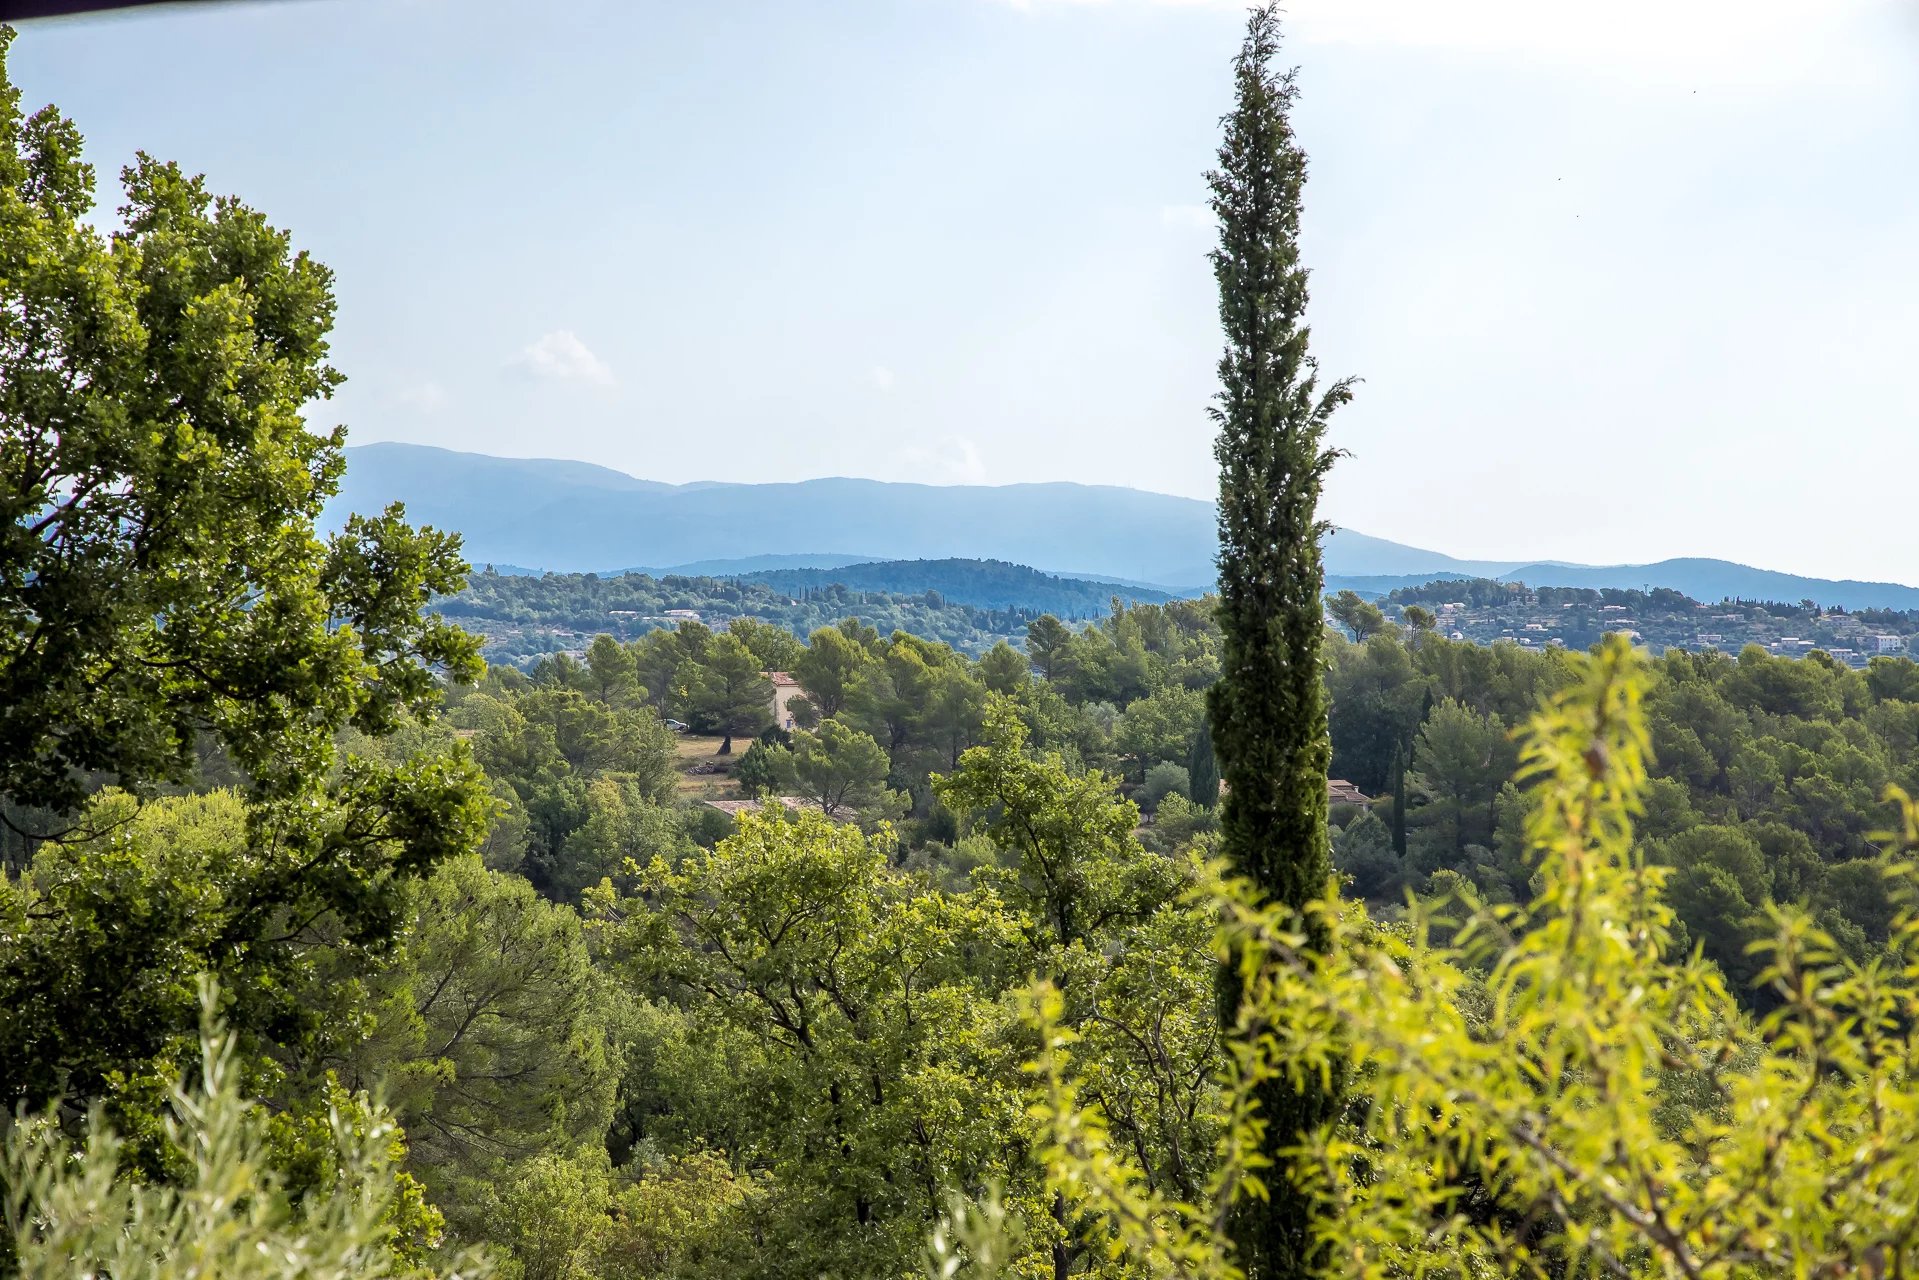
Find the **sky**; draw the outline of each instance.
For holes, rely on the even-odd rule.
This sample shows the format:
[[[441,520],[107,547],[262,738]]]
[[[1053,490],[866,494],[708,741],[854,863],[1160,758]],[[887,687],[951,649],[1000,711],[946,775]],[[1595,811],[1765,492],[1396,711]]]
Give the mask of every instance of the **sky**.
[[[1208,407],[1218,350],[1205,187],[1245,10],[1223,0],[834,0],[833,4],[628,0],[257,0],[29,24],[10,60],[29,109],[53,100],[82,127],[111,211],[116,173],[138,148],[176,161],[264,211],[337,273],[336,363],[350,379],[315,424],[347,423],[352,443],[404,440],[492,454],[579,458],[657,480],[780,481],[835,474],[953,484],[1075,479],[1209,498],[1216,488]],[[1364,379],[1331,435],[1348,453],[1327,484],[1325,514],[1353,529],[1469,558],[1619,563],[1699,554],[1811,575],[1919,582],[1919,533],[1909,496],[1919,465],[1919,4],[1912,0],[1447,0],[1291,0],[1285,59],[1299,69],[1296,127],[1312,159],[1303,232],[1315,350],[1326,374]]]

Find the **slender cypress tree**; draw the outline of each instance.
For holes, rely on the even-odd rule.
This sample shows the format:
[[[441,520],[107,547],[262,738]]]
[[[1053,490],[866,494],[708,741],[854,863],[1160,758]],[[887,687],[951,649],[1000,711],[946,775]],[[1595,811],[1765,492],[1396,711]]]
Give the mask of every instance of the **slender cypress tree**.
[[[1219,616],[1224,636],[1222,677],[1209,695],[1214,746],[1228,790],[1221,813],[1224,853],[1274,901],[1300,907],[1321,893],[1331,872],[1327,816],[1327,779],[1331,753],[1322,667],[1323,581],[1320,540],[1328,528],[1316,515],[1323,479],[1338,455],[1323,443],[1329,415],[1351,397],[1349,379],[1319,390],[1304,317],[1308,274],[1299,261],[1298,229],[1307,162],[1288,124],[1296,89],[1293,73],[1275,70],[1281,26],[1277,8],[1270,2],[1253,11],[1235,67],[1236,99],[1209,183],[1220,230],[1219,246],[1212,255],[1226,340],[1213,415],[1219,427]],[[1300,1277],[1313,1269],[1310,1203],[1295,1189],[1280,1153],[1334,1113],[1338,1086],[1294,1088],[1282,1079],[1261,1091],[1265,1153],[1274,1158],[1269,1199],[1244,1201],[1231,1225],[1238,1263],[1252,1280]],[[1231,964],[1221,973],[1220,1016],[1231,1026],[1241,993]],[[1315,928],[1309,941],[1326,946],[1324,930]]]
[[[1220,778],[1209,725],[1203,718],[1189,755],[1189,794],[1195,802],[1210,810],[1219,804],[1219,788]]]
[[[1406,776],[1408,767],[1407,760],[1410,750],[1396,747],[1394,755],[1393,799],[1392,846],[1395,854],[1403,865],[1407,857],[1407,799]]]

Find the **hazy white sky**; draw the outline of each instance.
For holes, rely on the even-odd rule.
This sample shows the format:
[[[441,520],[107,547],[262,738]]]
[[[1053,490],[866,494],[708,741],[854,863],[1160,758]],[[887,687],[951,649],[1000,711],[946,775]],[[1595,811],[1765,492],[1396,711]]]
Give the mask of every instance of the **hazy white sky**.
[[[264,209],[339,273],[338,361],[351,382],[321,419],[347,421],[356,442],[401,439],[494,453],[585,458],[655,479],[781,480],[837,473],[943,482],[1072,479],[1211,496],[1208,404],[1217,349],[1203,190],[1243,9],[1209,0],[837,0],[832,4],[678,4],[636,0],[283,0],[33,25],[15,44],[12,69],[31,106],[53,99],[78,120],[107,175],[140,147],[181,162]],[[1300,131],[1314,160],[1306,221],[1316,345],[1326,371],[1366,379],[1334,434],[1352,453],[1330,483],[1329,515],[1353,528],[1470,557],[1618,561],[1710,554],[1789,571],[1919,582],[1919,544],[1908,496],[1919,462],[1913,351],[1919,328],[1919,5],[1909,0],[1293,0],[1288,57],[1301,67]]]

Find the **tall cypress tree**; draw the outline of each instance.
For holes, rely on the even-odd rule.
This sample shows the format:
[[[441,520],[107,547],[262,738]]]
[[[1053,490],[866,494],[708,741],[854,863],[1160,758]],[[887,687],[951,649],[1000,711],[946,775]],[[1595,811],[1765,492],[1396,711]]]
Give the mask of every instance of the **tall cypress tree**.
[[[1393,816],[1391,832],[1394,853],[1403,865],[1407,857],[1407,791],[1406,782],[1408,750],[1395,746],[1392,795],[1393,803]]]
[[[1323,573],[1317,505],[1324,477],[1338,455],[1323,443],[1329,417],[1352,393],[1349,379],[1319,390],[1304,317],[1308,274],[1299,261],[1298,229],[1307,162],[1289,126],[1295,76],[1276,70],[1280,15],[1270,2],[1252,12],[1235,68],[1236,98],[1209,182],[1221,237],[1212,256],[1226,341],[1213,415],[1219,427],[1219,616],[1224,636],[1222,677],[1209,695],[1214,746],[1228,790],[1221,814],[1224,852],[1237,869],[1275,901],[1298,907],[1322,893],[1331,870],[1327,817],[1327,779],[1331,753],[1322,669]],[[1244,1202],[1231,1225],[1239,1263],[1252,1280],[1303,1276],[1313,1268],[1310,1205],[1296,1190],[1278,1153],[1332,1115],[1338,1088],[1294,1087],[1280,1079],[1261,1091],[1265,1151],[1275,1159],[1267,1199]],[[1241,1000],[1235,968],[1228,964],[1221,976],[1221,1018],[1230,1026]],[[1327,946],[1324,930],[1316,926],[1308,941]]]
[[[1219,802],[1219,788],[1220,778],[1209,724],[1203,719],[1189,755],[1189,793],[1193,801],[1209,809],[1215,808]]]

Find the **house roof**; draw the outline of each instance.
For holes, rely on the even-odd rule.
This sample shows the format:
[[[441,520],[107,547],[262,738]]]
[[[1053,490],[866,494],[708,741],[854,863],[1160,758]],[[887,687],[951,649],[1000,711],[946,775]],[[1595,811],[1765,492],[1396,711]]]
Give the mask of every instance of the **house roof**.
[[[1328,801],[1335,804],[1367,805],[1371,800],[1358,787],[1346,780],[1340,779],[1328,779]]]
[[[1369,805],[1372,798],[1363,793],[1355,784],[1343,779],[1328,779],[1328,801],[1333,804]],[[1222,778],[1219,789],[1222,796],[1230,790],[1226,783]]]

